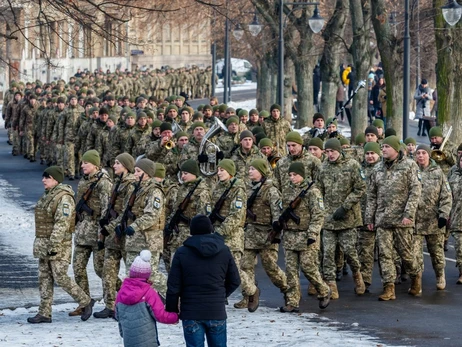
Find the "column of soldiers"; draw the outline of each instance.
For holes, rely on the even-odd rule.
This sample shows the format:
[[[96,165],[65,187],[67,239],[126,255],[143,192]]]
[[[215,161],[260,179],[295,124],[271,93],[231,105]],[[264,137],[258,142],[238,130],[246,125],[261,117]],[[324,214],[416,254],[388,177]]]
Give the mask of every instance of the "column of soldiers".
[[[167,272],[174,253],[189,235],[189,222],[197,213],[209,216],[217,233],[223,237],[238,266],[242,284],[242,300],[233,305],[238,309],[247,308],[251,313],[258,309],[261,292],[255,277],[256,258],[259,253],[265,272],[283,294],[284,302],[280,312],[298,312],[301,298],[299,274],[300,269],[310,282],[309,294],[317,295],[321,309],[340,297],[336,282],[345,261],[350,266],[354,280],[354,290],[359,297],[370,290],[374,261],[374,249],[378,250],[383,288],[379,301],[395,300],[395,284],[403,271],[412,279],[409,294],[419,297],[422,293],[423,243],[424,238],[432,260],[438,291],[445,288],[444,243],[446,232],[451,232],[456,241],[457,265],[461,273],[458,283],[462,283],[462,242],[459,210],[462,148],[446,142],[440,156],[434,158],[434,151],[443,145],[444,136],[439,126],[430,130],[432,146],[415,145],[414,139],[399,140],[389,127],[383,136],[383,123],[376,122],[366,128],[351,146],[338,131],[336,120],[318,113],[313,116],[314,127],[302,137],[282,115],[280,106],[275,104],[267,111],[233,109],[225,105],[214,105],[216,98],[196,112],[184,104],[184,97],[175,95],[159,98],[157,89],[143,89],[137,77],[106,76],[108,89],[101,88],[100,76],[81,76],[67,85],[45,86],[37,104],[37,83],[30,86],[36,92],[16,90],[7,108],[6,118],[12,135],[13,155],[21,154],[33,161],[38,150],[43,164],[50,165],[44,173],[44,180],[52,176],[54,187],[45,186],[47,195],[56,188],[64,189],[63,179],[80,179],[75,203],[67,202],[66,208],[56,205],[47,209],[47,224],[38,223],[37,229],[51,227],[53,220],[67,219],[67,242],[75,229],[73,263],[76,284],[72,290],[79,305],[70,315],[88,316],[90,291],[85,267],[92,254],[96,274],[102,279],[105,310],[93,313],[96,318],[114,317],[114,298],[120,285],[119,270],[122,259],[127,269],[142,249],[151,250],[152,284],[162,296],[166,291],[166,276],[159,268],[159,260],[163,259]],[[46,251],[36,256],[50,264],[46,270],[49,279],[70,288],[70,282],[62,280],[62,274],[53,272],[55,231],[36,232],[37,242],[44,240]],[[30,322],[37,323],[51,321],[50,309],[42,309]],[[285,254],[285,272],[277,264],[280,242]],[[126,90],[126,84],[140,93],[147,92],[154,96],[127,94],[116,97]],[[42,301],[47,302],[51,294],[48,286],[41,286]],[[169,88],[169,92],[179,92],[182,83]],[[69,244],[60,238],[63,247],[69,253]],[[167,71],[166,75],[173,80],[175,71]]]

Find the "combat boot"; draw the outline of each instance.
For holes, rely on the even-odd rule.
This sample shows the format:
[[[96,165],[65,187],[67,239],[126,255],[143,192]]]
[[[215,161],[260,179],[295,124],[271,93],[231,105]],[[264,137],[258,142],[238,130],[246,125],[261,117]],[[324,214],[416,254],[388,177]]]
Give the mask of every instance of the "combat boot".
[[[83,311],[81,316],[81,320],[84,321],[88,320],[91,316],[92,315],[92,311],[95,301],[96,300],[91,299],[90,303],[83,308]]]
[[[339,299],[339,295],[336,283],[335,281],[330,281],[327,283],[331,290],[331,298],[332,300],[336,300]]]
[[[51,323],[52,321],[51,317],[46,317],[39,314],[35,315],[37,316],[27,318],[27,322],[34,324],[43,323]]]
[[[439,276],[437,276],[436,286],[437,290],[444,290],[446,286],[446,283],[444,271],[443,274]]]
[[[459,272],[459,277],[456,283],[457,284],[459,285],[462,284],[462,271]]]
[[[239,309],[249,308],[248,307],[248,296],[244,296],[241,301],[238,302],[234,304],[234,308]]]
[[[314,285],[310,282],[309,284],[308,291],[308,295],[313,296],[313,295],[317,295],[317,291]]]
[[[109,308],[104,308],[104,310],[97,312],[96,312],[92,315],[96,318],[113,318],[114,316],[114,310],[108,309]]]
[[[78,306],[74,311],[70,312],[69,313],[68,315],[72,317],[73,316],[81,316],[83,312],[84,307]]]
[[[388,283],[384,285],[383,293],[379,296],[378,300],[381,301],[385,301],[394,300],[396,299],[395,292],[395,284],[393,283]]]
[[[279,308],[280,312],[285,313],[287,312],[292,313],[298,313],[299,311],[299,307],[297,307],[290,305],[286,305],[284,306]]]
[[[415,296],[421,296],[422,292],[422,272],[419,272],[417,275],[411,278],[411,287],[408,291],[408,294]]]
[[[252,295],[248,297],[248,311],[250,312],[254,312],[258,309],[259,305],[259,302],[260,290],[257,286],[255,293]]]
[[[319,299],[319,307],[320,309],[324,309],[328,307],[331,298],[332,292],[331,288],[330,287],[327,296],[320,298]]]
[[[353,277],[355,285],[355,293],[358,295],[362,295],[364,294],[366,289],[365,286],[362,276],[361,272],[359,271],[357,271],[357,272],[353,274]]]

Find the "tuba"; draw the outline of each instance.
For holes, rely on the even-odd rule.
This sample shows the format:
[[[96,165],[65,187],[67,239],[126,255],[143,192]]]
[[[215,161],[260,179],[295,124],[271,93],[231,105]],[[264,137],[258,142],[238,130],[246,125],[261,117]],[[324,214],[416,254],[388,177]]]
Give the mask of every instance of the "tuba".
[[[204,136],[200,144],[199,150],[199,154],[204,154],[208,156],[208,161],[204,163],[200,163],[200,169],[201,173],[205,176],[211,176],[217,173],[217,153],[221,150],[218,146],[209,140],[222,130],[228,133],[228,130],[224,124],[217,118],[215,116],[215,121],[214,123]]]
[[[430,157],[438,163],[444,161],[446,158],[446,156],[443,151],[444,147],[448,140],[452,132],[453,127],[451,126],[448,131],[444,137],[444,140],[439,149],[436,149],[432,150]]]

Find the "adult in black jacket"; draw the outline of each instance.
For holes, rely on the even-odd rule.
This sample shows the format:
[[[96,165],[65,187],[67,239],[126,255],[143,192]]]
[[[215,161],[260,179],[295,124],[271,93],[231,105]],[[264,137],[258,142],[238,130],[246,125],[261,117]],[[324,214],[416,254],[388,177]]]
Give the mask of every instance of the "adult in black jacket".
[[[225,306],[226,298],[240,286],[240,277],[235,263],[229,249],[224,243],[224,239],[219,235],[213,233],[213,227],[209,218],[204,215],[197,215],[191,220],[190,231],[191,235],[175,253],[168,279],[168,286],[166,300],[166,310],[170,312],[178,312],[183,324],[184,337],[188,347],[197,346],[203,346],[204,334],[207,338],[208,346],[226,346],[226,313]],[[180,309],[177,308],[180,301]]]

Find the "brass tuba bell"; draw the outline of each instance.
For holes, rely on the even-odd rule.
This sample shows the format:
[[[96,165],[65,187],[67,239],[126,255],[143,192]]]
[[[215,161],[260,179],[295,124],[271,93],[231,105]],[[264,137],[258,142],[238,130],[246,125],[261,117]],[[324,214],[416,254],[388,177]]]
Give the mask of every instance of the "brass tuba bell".
[[[277,163],[281,158],[280,156],[276,155],[269,157],[269,162],[270,166],[274,169],[276,167]]]
[[[220,149],[217,145],[209,140],[222,131],[227,132],[229,131],[224,124],[217,118],[215,116],[215,121],[214,123],[204,136],[200,144],[199,150],[199,154],[206,154],[208,157],[208,161],[204,163],[200,163],[200,169],[201,173],[205,176],[212,176],[217,173],[218,169],[217,154],[220,150]]]

